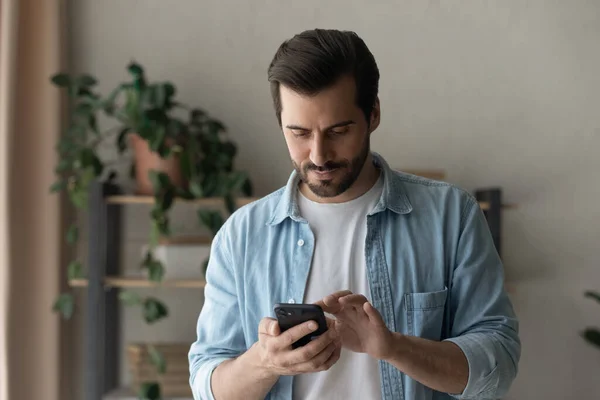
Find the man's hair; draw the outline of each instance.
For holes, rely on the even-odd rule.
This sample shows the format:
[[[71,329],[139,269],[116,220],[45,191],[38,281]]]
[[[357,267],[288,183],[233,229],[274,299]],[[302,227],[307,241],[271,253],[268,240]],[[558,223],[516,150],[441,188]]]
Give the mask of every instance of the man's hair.
[[[281,127],[281,115],[282,107],[280,95],[280,85],[283,85],[300,94],[312,96],[336,83],[342,77],[348,75],[352,76],[356,85],[356,104],[363,112],[368,124],[378,93],[379,71],[373,55],[364,42],[356,33],[349,31],[317,29],[302,32],[283,42],[277,51],[268,69],[268,77],[271,87],[271,92],[278,121]]]

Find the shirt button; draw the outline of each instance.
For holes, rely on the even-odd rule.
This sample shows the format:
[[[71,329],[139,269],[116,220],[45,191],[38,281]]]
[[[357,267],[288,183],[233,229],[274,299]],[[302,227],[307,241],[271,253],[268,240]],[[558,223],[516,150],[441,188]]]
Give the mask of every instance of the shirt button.
[[[297,245],[299,246],[303,246],[304,244],[304,240],[300,239],[299,241],[298,239]]]
[[[294,304],[295,302],[296,301],[292,298],[291,297],[288,301],[288,303]]]

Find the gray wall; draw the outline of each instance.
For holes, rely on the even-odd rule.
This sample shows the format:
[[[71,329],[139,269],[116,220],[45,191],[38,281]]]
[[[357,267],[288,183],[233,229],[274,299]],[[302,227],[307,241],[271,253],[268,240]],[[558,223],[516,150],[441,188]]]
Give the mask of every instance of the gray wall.
[[[598,183],[600,133],[600,56],[598,42],[600,31],[600,3],[591,1],[398,1],[257,1],[190,0],[168,1],[79,0],[71,2],[71,55],[74,68],[96,74],[106,86],[125,78],[124,66],[133,58],[145,65],[153,79],[173,79],[183,100],[199,105],[224,121],[240,147],[238,167],[249,170],[261,196],[284,184],[290,170],[289,156],[273,115],[265,70],[279,42],[302,30],[319,26],[356,30],[371,48],[381,69],[382,124],[373,137],[372,146],[398,168],[444,168],[451,181],[469,189],[499,184],[505,190],[505,200],[518,203],[520,208],[506,213],[504,245],[507,275],[515,290],[511,295],[521,319],[523,351],[520,374],[511,393],[511,399],[548,399],[587,398],[600,392],[600,352],[584,344],[578,333],[587,325],[600,323],[598,306],[582,298],[583,289],[600,289]],[[135,323],[125,328],[129,339],[146,329]],[[192,314],[199,305],[190,304]]]

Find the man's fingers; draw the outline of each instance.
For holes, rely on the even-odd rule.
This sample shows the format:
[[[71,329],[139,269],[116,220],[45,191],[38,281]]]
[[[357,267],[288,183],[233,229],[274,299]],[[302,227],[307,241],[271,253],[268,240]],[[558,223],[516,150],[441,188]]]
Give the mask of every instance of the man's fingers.
[[[321,335],[302,347],[295,349],[289,353],[289,360],[290,364],[299,364],[313,359],[337,339],[337,332],[332,329]]]
[[[277,321],[278,320],[272,319],[274,318],[265,317],[260,321],[258,330],[259,334],[263,334],[272,336],[276,336],[279,335],[280,331],[279,325]]]
[[[300,372],[305,373],[309,373],[321,371],[325,369],[326,364],[335,353],[340,346],[334,342],[330,342],[323,350],[314,357],[304,362],[297,364],[294,369]]]
[[[370,322],[378,326],[386,326],[379,312],[368,302],[363,304],[363,309],[368,317]]]
[[[321,368],[321,371],[327,370],[331,368],[339,359],[341,355],[341,346],[338,346],[333,352],[329,358],[323,365]]]
[[[282,349],[291,346],[292,344],[306,335],[317,330],[318,326],[315,321],[309,321],[304,323],[300,324],[289,329],[282,333],[278,338],[278,347]]]
[[[338,299],[345,296],[351,295],[353,291],[347,290],[342,290],[329,295],[325,297],[321,300],[316,303],[314,303],[322,307],[325,312],[332,314],[339,312],[340,308],[339,304]]]
[[[343,306],[351,305],[357,307],[361,307],[364,303],[368,302],[368,300],[364,295],[358,294],[351,294],[340,298],[339,301]]]

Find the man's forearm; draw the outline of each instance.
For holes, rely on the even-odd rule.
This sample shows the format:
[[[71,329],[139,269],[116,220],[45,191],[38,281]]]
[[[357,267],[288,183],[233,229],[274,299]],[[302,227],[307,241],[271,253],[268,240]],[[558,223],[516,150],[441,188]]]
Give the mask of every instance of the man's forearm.
[[[395,333],[393,337],[393,344],[390,351],[390,356],[385,360],[407,375],[424,385],[439,392],[454,394],[461,394],[468,383],[469,371],[468,362],[462,350],[455,344],[451,342],[437,342],[417,337],[400,335]]]
[[[214,370],[211,380],[211,385],[212,391],[216,400],[234,400],[241,399],[245,400],[258,399],[264,399],[278,379],[278,376],[270,374],[258,363],[254,361],[254,348],[252,347],[237,358],[223,362]]]

